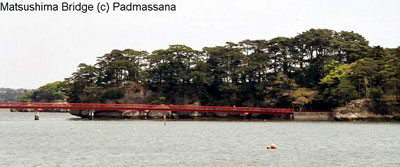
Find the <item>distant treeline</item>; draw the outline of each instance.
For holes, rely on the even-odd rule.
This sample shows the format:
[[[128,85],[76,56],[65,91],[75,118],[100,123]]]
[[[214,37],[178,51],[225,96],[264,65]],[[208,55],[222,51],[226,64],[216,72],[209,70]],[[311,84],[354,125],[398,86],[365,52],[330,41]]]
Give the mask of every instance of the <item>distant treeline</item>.
[[[49,84],[33,93],[32,98],[39,101],[44,99],[46,92],[52,94],[50,99],[66,99],[70,102],[95,102],[140,103],[191,104],[199,101],[201,105],[238,106],[280,107],[292,107],[329,108],[340,106],[354,99],[369,98],[381,105],[397,105],[400,100],[400,47],[394,48],[371,47],[362,35],[352,32],[344,31],[338,32],[327,29],[311,29],[292,38],[280,37],[268,40],[245,40],[237,43],[227,42],[225,46],[206,47],[201,50],[196,50],[184,45],[172,45],[167,49],[156,50],[151,53],[129,49],[123,50],[114,50],[97,59],[97,63],[93,65],[80,64],[77,71],[64,81]],[[46,89],[51,89],[56,93],[53,94]]]
[[[22,89],[18,89],[4,88],[0,88],[0,102],[18,102],[22,99],[20,98],[27,98],[23,95],[26,95],[33,91],[34,90]]]

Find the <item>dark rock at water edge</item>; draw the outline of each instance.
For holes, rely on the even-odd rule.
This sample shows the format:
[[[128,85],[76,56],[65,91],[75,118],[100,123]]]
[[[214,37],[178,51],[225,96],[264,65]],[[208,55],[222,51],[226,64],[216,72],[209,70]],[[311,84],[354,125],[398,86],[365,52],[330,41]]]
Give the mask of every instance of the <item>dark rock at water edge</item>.
[[[350,102],[346,105],[343,107],[339,107],[334,109],[332,113],[332,115],[335,120],[346,121],[362,120],[365,121],[383,121],[400,120],[400,107],[398,106],[383,107],[379,107],[370,100],[368,99],[358,99]]]

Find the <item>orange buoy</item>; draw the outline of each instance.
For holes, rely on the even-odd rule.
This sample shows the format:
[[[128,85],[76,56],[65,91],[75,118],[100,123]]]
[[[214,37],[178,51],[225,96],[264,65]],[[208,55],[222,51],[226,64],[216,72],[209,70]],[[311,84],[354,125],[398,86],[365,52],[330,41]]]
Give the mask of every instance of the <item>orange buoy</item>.
[[[277,149],[277,146],[275,144],[271,144],[271,149]]]
[[[271,149],[271,147],[272,146],[268,145],[267,144],[266,149]]]

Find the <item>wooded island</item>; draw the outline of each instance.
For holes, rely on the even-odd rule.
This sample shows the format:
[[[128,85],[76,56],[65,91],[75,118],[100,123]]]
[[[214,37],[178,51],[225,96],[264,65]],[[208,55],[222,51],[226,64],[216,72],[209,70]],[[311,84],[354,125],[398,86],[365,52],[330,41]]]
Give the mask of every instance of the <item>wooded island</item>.
[[[359,99],[368,99],[373,102],[377,112],[384,113],[390,108],[399,105],[400,99],[400,46],[396,48],[385,48],[378,46],[369,46],[369,42],[362,36],[354,32],[342,31],[338,32],[327,29],[311,29],[291,38],[279,37],[268,40],[245,40],[237,43],[227,42],[225,46],[206,47],[201,50],[196,50],[184,45],[172,45],[168,48],[156,50],[150,53],[132,49],[114,50],[98,58],[96,64],[90,65],[82,63],[78,67],[77,71],[65,80],[47,84],[24,96],[21,101],[45,101],[64,100],[74,103],[137,103],[160,104],[190,104],[199,103],[203,105],[232,106],[279,107],[287,108],[291,107],[329,110],[339,106],[343,106],[352,100]]]

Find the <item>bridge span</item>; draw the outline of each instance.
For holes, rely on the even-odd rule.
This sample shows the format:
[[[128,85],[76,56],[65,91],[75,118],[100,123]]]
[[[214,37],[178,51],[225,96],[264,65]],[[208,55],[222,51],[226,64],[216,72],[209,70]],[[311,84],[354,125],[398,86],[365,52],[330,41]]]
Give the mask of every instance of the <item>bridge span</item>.
[[[46,109],[51,109],[82,110],[100,111],[115,110],[131,110],[148,112],[152,111],[165,112],[196,112],[219,113],[234,113],[249,114],[254,113],[259,114],[282,115],[289,115],[294,113],[294,109],[284,108],[268,108],[246,107],[237,107],[215,106],[205,106],[183,105],[161,105],[139,104],[110,104],[88,103],[50,103],[28,102],[0,102],[0,109],[31,109],[39,111]]]

